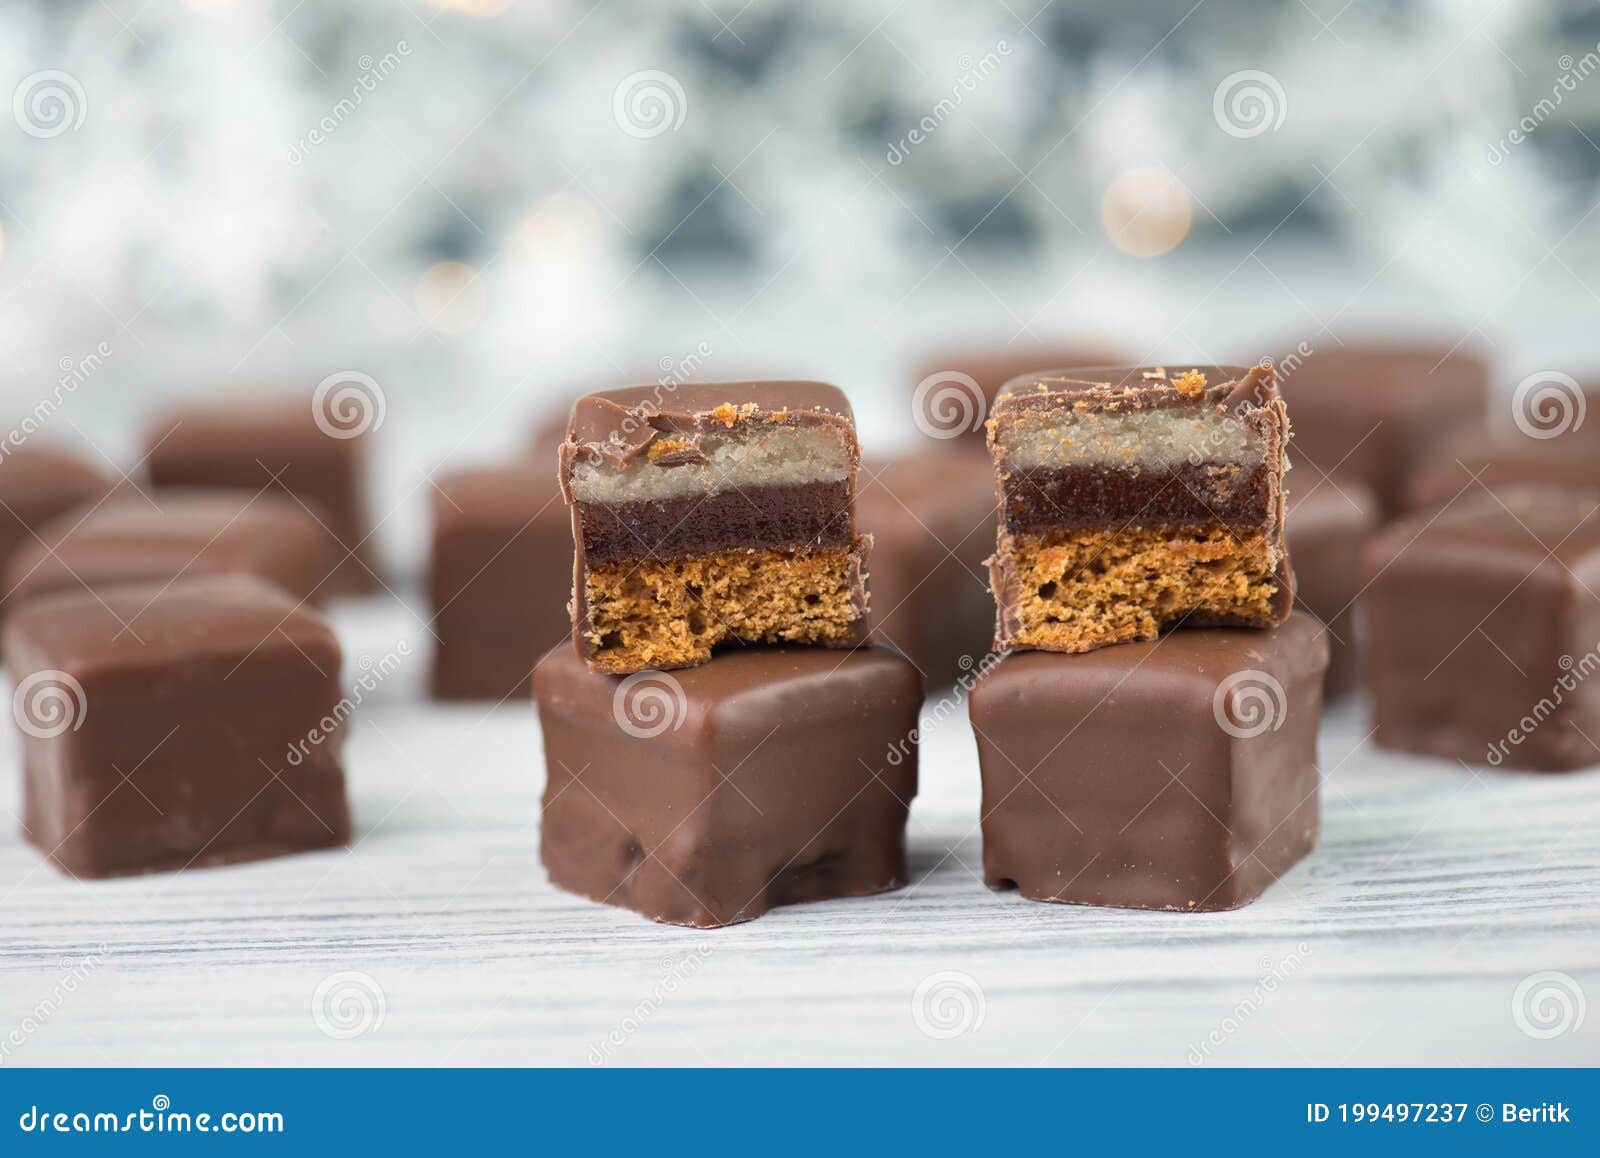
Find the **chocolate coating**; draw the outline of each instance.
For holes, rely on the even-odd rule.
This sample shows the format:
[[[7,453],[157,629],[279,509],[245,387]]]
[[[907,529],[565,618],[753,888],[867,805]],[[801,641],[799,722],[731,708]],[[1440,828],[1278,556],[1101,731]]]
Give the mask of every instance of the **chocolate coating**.
[[[983,782],[984,877],[991,888],[1016,887],[1028,899],[1121,907],[1195,911],[1231,909],[1252,901],[1314,847],[1319,816],[1316,747],[1327,646],[1315,620],[1298,612],[1272,631],[1189,631],[1078,655],[1012,654],[980,680],[969,698]]]
[[[1488,397],[1488,365],[1476,351],[1463,345],[1374,344],[1319,348],[1294,366],[1288,358],[1281,363],[1280,384],[1295,429],[1295,461],[1316,477],[1337,471],[1360,480],[1374,491],[1386,516],[1400,511],[1408,476],[1428,449],[1454,432],[1483,425]]]
[[[101,590],[113,584],[170,579],[182,575],[245,573],[273,583],[297,600],[317,600],[332,563],[332,547],[319,523],[295,501],[272,494],[251,495],[236,491],[168,489],[151,496],[132,494],[111,499],[85,514],[71,513],[41,529],[37,540],[20,550],[7,568],[5,582],[16,602],[61,589]]]
[[[620,678],[590,672],[568,648],[557,648],[542,661],[534,680],[548,770],[542,810],[541,856],[554,885],[668,923],[709,927],[749,920],[778,905],[874,893],[899,887],[907,880],[904,833],[909,804],[916,791],[916,749],[911,740],[921,699],[921,683],[908,661],[885,650],[748,649],[729,652],[698,668]]]
[[[223,575],[112,587],[98,595],[78,591],[39,596],[14,612],[5,628],[6,666],[18,689],[18,722],[23,731],[24,835],[64,871],[79,877],[102,877],[227,863],[346,843],[351,829],[340,761],[340,647],[327,623],[271,584],[246,575]]]
[[[282,402],[198,405],[174,411],[155,423],[147,439],[147,460],[152,484],[156,487],[230,487],[256,492],[266,488],[286,493],[306,504],[326,527],[337,548],[329,588],[332,593],[354,593],[375,590],[378,585],[370,541],[371,529],[365,505],[364,483],[366,434],[336,438],[319,427],[311,399]]]
[[[431,691],[440,699],[504,699],[529,695],[533,669],[539,657],[569,633],[573,551],[569,518],[557,484],[554,450],[542,463],[468,469],[445,474],[435,480],[432,501],[432,547],[429,588],[435,643]]]
[[[1405,494],[1405,508],[1415,511],[1427,510],[1461,499],[1478,501],[1484,488],[1494,489],[1523,484],[1584,489],[1600,488],[1600,449],[1595,438],[1575,434],[1545,440],[1509,432],[1472,431],[1443,442],[1422,458],[1410,478]]]
[[[1328,625],[1326,636],[1331,655],[1323,693],[1328,700],[1349,692],[1359,683],[1362,672],[1359,618],[1355,609],[1361,586],[1360,567],[1362,549],[1378,527],[1378,503],[1370,489],[1358,482],[1343,479],[1317,480],[1295,479],[1304,489],[1291,489],[1287,501],[1286,534],[1295,581],[1297,605]]]
[[[918,667],[930,689],[947,685],[974,669],[988,651],[993,634],[994,612],[985,560],[992,549],[998,513],[992,467],[981,449],[962,443],[883,462],[862,463],[857,522],[875,540],[870,558],[871,640],[903,652]]]
[[[1496,767],[1559,771],[1600,764],[1600,678],[1600,587],[1600,492],[1518,487],[1461,499],[1440,512],[1421,512],[1389,527],[1369,545],[1363,560],[1369,653],[1368,679],[1374,706],[1377,742],[1383,746]]]
[[[19,549],[35,541],[37,530],[75,508],[86,507],[104,498],[112,488],[109,480],[93,464],[68,451],[30,443],[0,454],[0,569],[6,566]],[[10,585],[6,583],[0,593],[0,612],[10,599]]]

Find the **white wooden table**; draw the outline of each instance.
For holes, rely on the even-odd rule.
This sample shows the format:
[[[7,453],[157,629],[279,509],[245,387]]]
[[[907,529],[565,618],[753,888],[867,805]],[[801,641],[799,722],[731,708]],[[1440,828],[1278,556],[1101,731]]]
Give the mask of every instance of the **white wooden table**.
[[[55,872],[15,834],[19,773],[10,740],[0,768],[0,1064],[1065,1064],[1559,1064],[1600,1062],[1600,1007],[1575,1026],[1578,999],[1600,1004],[1600,772],[1560,776],[1469,773],[1453,764],[1403,758],[1371,747],[1359,705],[1332,712],[1321,737],[1325,785],[1322,846],[1256,905],[1228,914],[1154,914],[1035,904],[981,885],[976,754],[963,714],[927,739],[911,828],[912,885],[895,895],[782,909],[740,927],[702,932],[663,926],[553,890],[537,861],[537,804],[543,780],[537,722],[530,705],[438,707],[421,698],[427,641],[412,613],[389,599],[337,610],[349,657],[380,656],[408,639],[415,655],[359,712],[346,753],[359,839],[352,849],[165,876],[79,884]]]

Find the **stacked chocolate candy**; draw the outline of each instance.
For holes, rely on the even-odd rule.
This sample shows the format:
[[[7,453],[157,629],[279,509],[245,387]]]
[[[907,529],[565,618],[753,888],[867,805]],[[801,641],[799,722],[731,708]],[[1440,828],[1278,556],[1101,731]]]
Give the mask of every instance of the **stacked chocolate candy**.
[[[839,389],[812,381],[636,387],[585,396],[575,404],[560,455],[560,482],[570,509],[575,555],[571,647],[557,647],[533,677],[547,757],[540,852],[554,884],[674,924],[717,926],[750,919],[779,904],[881,892],[905,883],[904,823],[916,786],[914,735],[922,682],[907,659],[867,646],[866,537],[857,533],[855,509],[859,452],[850,406]]]
[[[1270,366],[1044,372],[1013,379],[999,394],[989,422],[989,444],[998,476],[1002,514],[991,571],[997,610],[996,648],[1010,653],[977,684],[970,701],[982,772],[985,877],[992,887],[1015,887],[1031,899],[1176,910],[1228,909],[1250,902],[1313,847],[1318,825],[1317,735],[1328,649],[1321,624],[1292,608],[1294,587],[1285,540],[1286,411]]]

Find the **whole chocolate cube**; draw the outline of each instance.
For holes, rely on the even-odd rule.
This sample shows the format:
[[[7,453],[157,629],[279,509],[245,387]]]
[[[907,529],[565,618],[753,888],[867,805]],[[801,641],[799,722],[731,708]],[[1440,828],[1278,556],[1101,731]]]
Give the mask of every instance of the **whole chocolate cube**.
[[[313,511],[337,548],[326,589],[334,593],[356,593],[374,590],[379,584],[373,563],[364,491],[365,445],[374,412],[358,405],[347,414],[333,396],[285,402],[195,406],[173,412],[155,425],[148,438],[147,462],[154,487],[233,487],[256,493],[266,488],[291,495]],[[354,414],[355,426],[340,425]]]
[[[1327,479],[1297,480],[1287,499],[1286,536],[1296,583],[1295,604],[1324,622],[1331,655],[1324,688],[1326,699],[1346,694],[1358,684],[1361,671],[1357,601],[1361,590],[1360,561],[1365,544],[1378,527],[1378,501],[1367,486],[1340,476]]]
[[[971,446],[939,448],[887,461],[862,463],[857,522],[873,539],[869,574],[871,640],[904,653],[918,667],[929,689],[948,685],[974,669],[989,650],[994,628],[994,604],[989,592],[986,560],[994,542],[998,509],[989,457]]]
[[[1600,641],[1600,491],[1518,487],[1462,498],[1440,512],[1421,513],[1391,526],[1369,546],[1365,558],[1369,685],[1374,704],[1377,742],[1383,746],[1496,767],[1560,771],[1600,762]]]
[[[112,485],[96,467],[72,453],[55,448],[30,444],[14,448],[0,455],[0,568],[20,550],[33,543],[38,529],[68,512],[105,498]],[[9,601],[10,585],[0,589],[0,608]]]
[[[560,647],[541,663],[534,682],[544,740],[547,771],[540,852],[553,884],[595,900],[625,907],[658,921],[709,928],[749,920],[779,905],[882,892],[906,883],[905,823],[917,785],[915,735],[922,685],[909,661],[886,650],[754,649],[729,652],[697,668],[615,677],[590,671],[570,648]]]
[[[6,664],[16,689],[13,706],[24,744],[24,835],[63,870],[76,877],[102,877],[220,864],[344,844],[351,830],[339,753],[345,709],[339,682],[340,647],[328,624],[271,584],[249,576],[229,575],[40,596],[18,609],[5,628]]]
[[[968,700],[980,759],[985,880],[993,888],[1015,887],[1030,900],[1184,911],[1233,909],[1253,900],[1314,847],[1319,817],[1316,747],[1327,647],[1317,622],[1297,612],[1270,631],[1213,629],[1175,632],[1156,641],[1125,645],[1080,655],[1012,654],[980,680]]]
[[[446,474],[435,481],[432,503],[432,555],[430,586],[436,646],[433,671],[433,694],[442,699],[499,699],[528,695],[535,663],[541,655],[571,632],[568,608],[573,578],[573,551],[569,517],[557,485],[554,453],[541,465],[524,464],[466,470]]]
[[[76,589],[101,590],[113,584],[170,579],[178,576],[232,573],[251,574],[274,583],[297,600],[318,601],[334,551],[318,521],[295,501],[276,494],[252,494],[224,489],[199,490],[169,489],[152,496],[131,493],[113,498],[84,513],[72,512],[40,529],[35,539],[18,551],[4,573],[13,604],[46,592]]]
[[[1450,434],[1483,424],[1488,398],[1488,365],[1474,350],[1418,343],[1356,345],[1315,349],[1309,356],[1285,358],[1279,365],[1280,384],[1294,431],[1293,456],[1297,466],[1318,478],[1336,472],[1356,477],[1373,489],[1385,514],[1400,511],[1409,474],[1430,448]]]

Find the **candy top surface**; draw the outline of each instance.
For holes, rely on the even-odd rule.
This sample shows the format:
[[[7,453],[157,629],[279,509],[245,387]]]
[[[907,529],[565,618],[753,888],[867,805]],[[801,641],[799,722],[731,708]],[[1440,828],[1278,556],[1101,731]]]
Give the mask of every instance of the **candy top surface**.
[[[1008,416],[1034,409],[1053,409],[1065,406],[1081,411],[1107,412],[1192,407],[1222,407],[1249,411],[1279,399],[1275,371],[1267,363],[1251,367],[1227,366],[1174,366],[1164,366],[1050,370],[1026,374],[1007,382],[998,394],[993,417],[1002,423]]]
[[[433,482],[432,499],[433,514],[436,524],[458,525],[479,523],[518,526],[545,518],[555,519],[565,525],[569,517],[559,493],[556,464],[553,455],[540,461],[451,471],[438,476]]]
[[[710,664],[667,672],[644,672],[623,678],[591,672],[570,648],[562,646],[548,653],[534,673],[535,696],[542,708],[589,717],[604,724],[660,730],[662,740],[679,731],[687,741],[714,722],[755,729],[758,737],[780,723],[811,727],[852,718],[869,718],[891,706],[921,703],[921,680],[911,663],[890,650],[867,647],[845,652],[818,648],[747,647],[722,650]]]
[[[25,445],[8,450],[0,457],[0,499],[11,505],[49,498],[70,501],[103,493],[109,485],[107,479],[94,465],[70,451],[48,446]]]
[[[1458,550],[1466,552],[1483,568],[1512,560],[1524,567],[1528,562],[1541,563],[1547,558],[1570,568],[1584,561],[1591,569],[1600,565],[1600,488],[1577,488],[1530,485],[1513,485],[1465,495],[1440,510],[1419,512],[1386,528],[1379,537],[1377,553],[1390,558],[1438,559],[1442,554],[1454,558]]]
[[[780,425],[827,424],[853,429],[853,413],[845,394],[835,386],[817,381],[744,381],[720,383],[650,384],[590,394],[575,402],[568,424],[567,442],[619,465],[642,453],[654,440],[662,435],[727,433],[750,424]]]
[[[1247,687],[1257,685],[1272,694],[1272,679],[1283,685],[1296,678],[1318,675],[1326,668],[1330,649],[1322,625],[1308,613],[1297,611],[1274,629],[1186,628],[1169,632],[1155,641],[1122,644],[1068,657],[1043,651],[1012,654],[980,679],[971,694],[974,713],[980,726],[998,726],[1005,708],[1024,709],[1055,721],[1064,735],[1082,713],[1116,708],[1151,694],[1183,702],[1208,715],[1213,711],[1213,689],[1231,677]],[[1079,693],[1069,702],[1062,697],[1064,687]]]
[[[8,668],[18,678],[47,668],[63,671],[81,679],[103,672],[134,669],[145,671],[199,659],[243,660],[246,656],[299,655],[329,676],[338,674],[339,641],[325,620],[274,585],[251,576],[230,574],[181,578],[173,581],[114,585],[98,593],[79,591],[42,595],[29,601],[7,619],[3,646]]]

